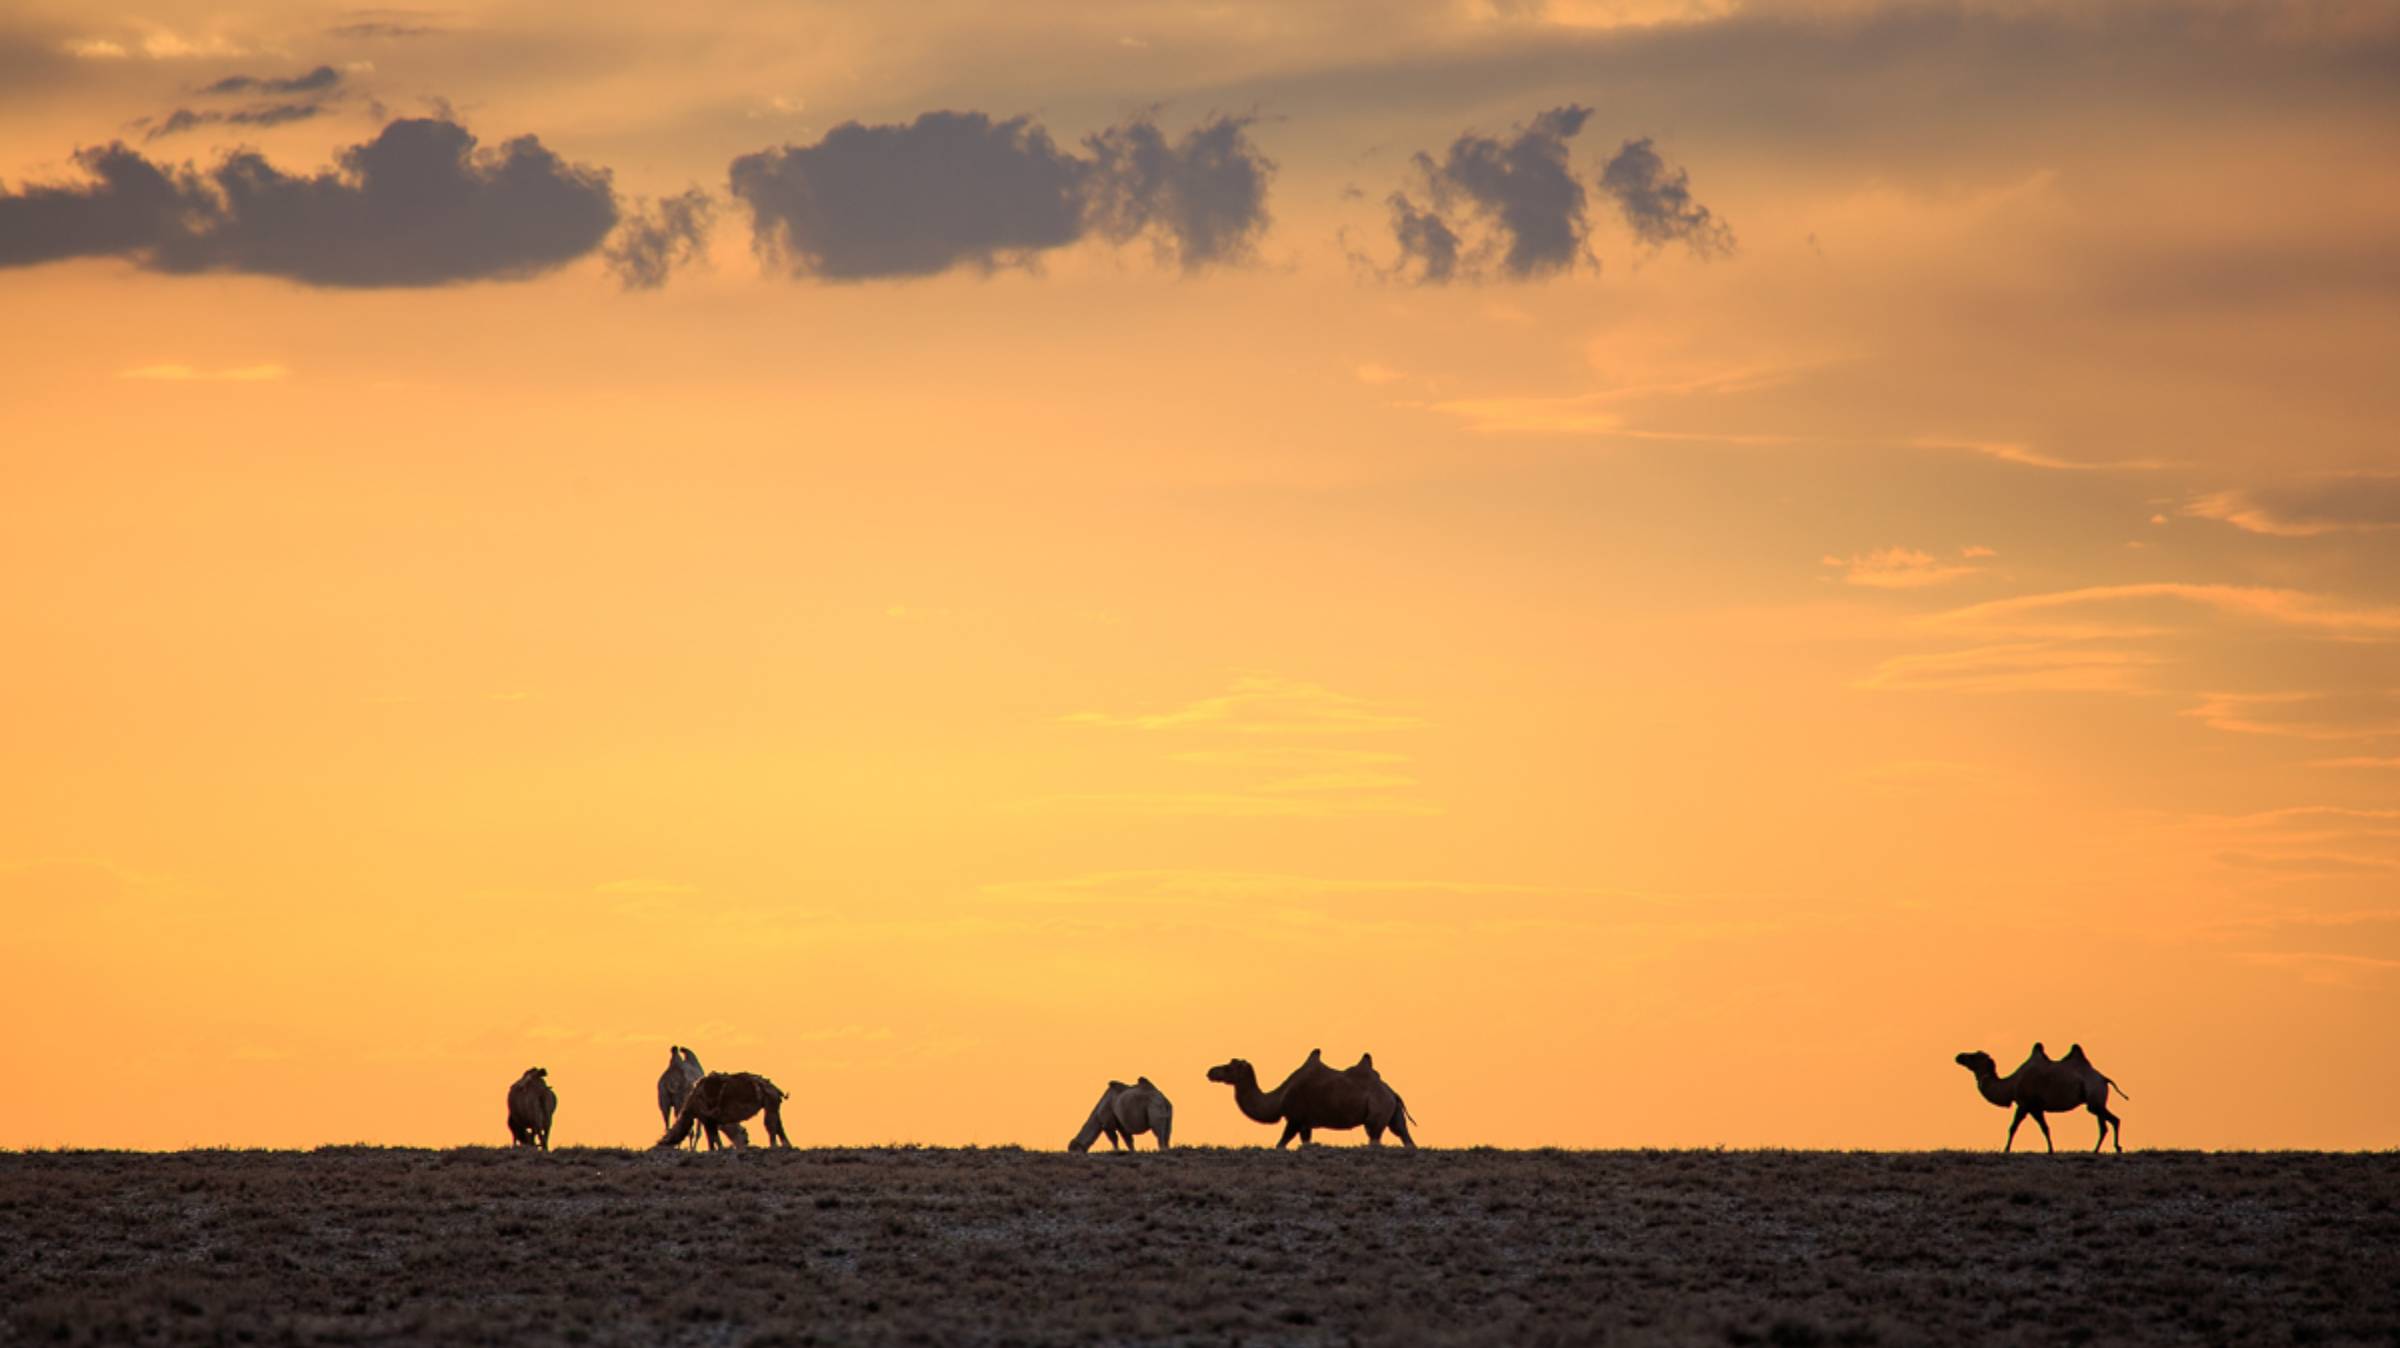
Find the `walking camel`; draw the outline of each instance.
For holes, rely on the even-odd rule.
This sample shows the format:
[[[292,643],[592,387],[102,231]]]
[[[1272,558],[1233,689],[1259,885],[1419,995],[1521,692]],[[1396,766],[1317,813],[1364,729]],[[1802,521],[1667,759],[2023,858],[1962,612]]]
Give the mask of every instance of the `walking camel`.
[[[1149,1131],[1157,1137],[1159,1151],[1168,1149],[1173,1115],[1171,1103],[1146,1076],[1131,1085],[1111,1080],[1081,1129],[1068,1145],[1071,1152],[1088,1152],[1097,1137],[1105,1133],[1115,1152],[1121,1140],[1126,1150],[1138,1150],[1133,1141],[1136,1134]]]
[[[1304,1146],[1311,1142],[1316,1129],[1344,1130],[1364,1126],[1371,1145],[1379,1145],[1387,1128],[1408,1149],[1416,1148],[1407,1126],[1412,1120],[1401,1097],[1384,1083],[1367,1053],[1352,1067],[1337,1071],[1324,1064],[1320,1050],[1312,1050],[1306,1061],[1270,1093],[1261,1090],[1253,1066],[1239,1057],[1207,1070],[1208,1080],[1233,1086],[1238,1109],[1254,1121],[1268,1124],[1283,1122],[1284,1132],[1276,1145],[1280,1149],[1297,1137]]]
[[[2041,1130],[2048,1150],[2055,1151],[2044,1114],[2086,1108],[2100,1120],[2095,1153],[2108,1143],[2114,1126],[2116,1151],[2122,1153],[2122,1121],[2107,1108],[2110,1088],[2123,1089],[2092,1065],[2079,1044],[2072,1045],[2065,1059],[2050,1059],[2043,1044],[2036,1041],[2024,1063],[2007,1077],[1998,1076],[1993,1058],[1982,1050],[1959,1053],[1954,1060],[1973,1072],[1979,1092],[1994,1106],[2015,1108],[2004,1152],[2013,1150],[2013,1139],[2020,1125],[2030,1115]]]
[[[510,1087],[507,1093],[508,1126],[512,1136],[512,1146],[534,1147],[546,1152],[556,1107],[556,1094],[546,1082],[546,1068],[534,1067],[526,1070]]]

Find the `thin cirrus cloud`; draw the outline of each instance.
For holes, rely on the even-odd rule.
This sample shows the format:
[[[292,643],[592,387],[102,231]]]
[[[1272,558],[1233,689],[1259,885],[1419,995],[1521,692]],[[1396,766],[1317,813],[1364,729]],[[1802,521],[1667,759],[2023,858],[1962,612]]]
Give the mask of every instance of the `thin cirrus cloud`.
[[[1144,116],[1086,138],[1080,150],[1064,148],[1028,117],[995,120],[981,112],[933,111],[904,124],[842,123],[811,144],[781,146],[738,157],[728,171],[733,195],[749,212],[754,248],[763,259],[793,276],[837,281],[930,276],[961,268],[1030,267],[1044,254],[1096,237],[1119,244],[1147,236],[1187,272],[1247,259],[1266,224],[1265,192],[1274,167],[1248,139],[1246,118],[1217,117],[1172,141]]]
[[[118,372],[119,379],[159,382],[208,382],[255,383],[279,381],[290,377],[290,369],[279,363],[269,362],[244,366],[207,369],[181,363],[162,363],[129,368]]]
[[[2229,489],[2196,497],[2182,508],[2185,516],[2225,523],[2249,533],[2286,538],[2313,538],[2331,534],[2373,532],[2400,527],[2400,472],[2359,472],[2326,475],[2254,487]]]
[[[373,140],[345,149],[334,168],[307,175],[287,174],[253,151],[236,152],[205,172],[153,161],[119,143],[81,152],[76,161],[93,180],[86,184],[33,186],[0,195],[0,268],[81,257],[123,257],[148,270],[172,274],[223,272],[272,276],[325,287],[402,287],[533,276],[594,252],[620,218],[608,171],[566,162],[529,135],[484,149],[466,128],[443,118],[394,120]]]
[[[1910,589],[1940,585],[1979,574],[1984,570],[1974,562],[1995,555],[1990,548],[1971,546],[1961,549],[1955,559],[1946,559],[1918,549],[1892,546],[1844,557],[1830,554],[1821,559],[1824,566],[1840,569],[1844,583],[1871,588]]]
[[[1238,677],[1228,691],[1155,712],[1080,712],[1061,718],[1067,725],[1170,736],[1188,746],[1167,754],[1179,785],[1079,792],[1027,801],[1025,808],[1155,816],[1204,816],[1234,818],[1287,818],[1437,814],[1439,808],[1414,794],[1417,779],[1403,771],[1410,758],[1393,750],[1323,742],[1328,737],[1372,736],[1422,728],[1425,720],[1401,708],[1309,683],[1260,674]]]

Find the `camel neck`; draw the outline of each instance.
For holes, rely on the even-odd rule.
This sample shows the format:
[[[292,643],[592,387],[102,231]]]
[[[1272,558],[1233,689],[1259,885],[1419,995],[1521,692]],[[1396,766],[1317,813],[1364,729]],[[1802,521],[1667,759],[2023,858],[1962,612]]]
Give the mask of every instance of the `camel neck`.
[[[1289,1087],[1280,1087],[1272,1094],[1261,1092],[1254,1072],[1245,1071],[1234,1084],[1237,1107],[1255,1122],[1272,1123],[1282,1120],[1284,1094]]]
[[[2004,1106],[2014,1103],[2015,1095],[2013,1087],[2014,1077],[2002,1078],[1993,1070],[1987,1069],[1977,1074],[1977,1083],[1980,1093],[1992,1104]]]

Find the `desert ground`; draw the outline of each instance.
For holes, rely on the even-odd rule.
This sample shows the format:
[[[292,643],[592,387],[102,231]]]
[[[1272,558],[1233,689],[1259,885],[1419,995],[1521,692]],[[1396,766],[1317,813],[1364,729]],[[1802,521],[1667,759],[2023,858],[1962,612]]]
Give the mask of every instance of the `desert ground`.
[[[330,1148],[314,1152],[0,1153],[0,1343],[168,1342],[855,1343],[1746,1344],[2251,1342],[2400,1344],[2400,1154],[1934,1154],[1194,1149],[1135,1155],[900,1149],[718,1153]]]

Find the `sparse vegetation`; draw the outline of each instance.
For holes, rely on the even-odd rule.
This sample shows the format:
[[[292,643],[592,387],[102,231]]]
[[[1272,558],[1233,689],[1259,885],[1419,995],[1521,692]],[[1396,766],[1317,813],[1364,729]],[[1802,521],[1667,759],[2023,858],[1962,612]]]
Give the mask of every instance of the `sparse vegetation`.
[[[2124,1157],[1891,1154],[1190,1149],[1116,1157],[990,1150],[664,1152],[328,1149],[313,1153],[0,1153],[0,1343],[487,1340],[517,1343],[1569,1343],[1850,1344],[1988,1341],[2400,1343],[2400,1155],[2130,1153]]]

